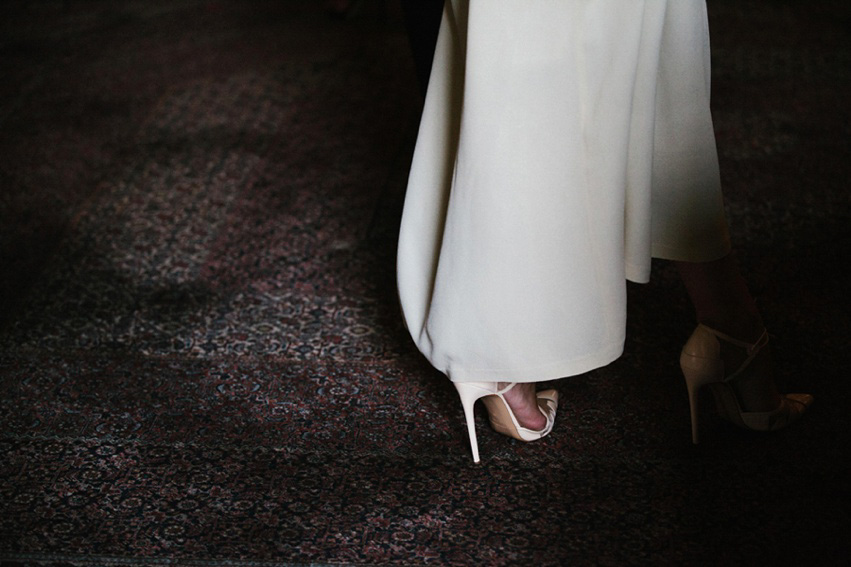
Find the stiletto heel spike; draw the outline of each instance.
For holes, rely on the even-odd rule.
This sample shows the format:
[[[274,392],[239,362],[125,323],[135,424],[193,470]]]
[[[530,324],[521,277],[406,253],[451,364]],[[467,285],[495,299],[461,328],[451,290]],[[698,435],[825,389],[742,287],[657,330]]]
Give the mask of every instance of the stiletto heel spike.
[[[477,400],[488,393],[480,394],[480,390],[467,383],[454,383],[460,398],[465,416],[472,453],[474,463],[479,463],[480,461],[477,443],[477,438],[475,428],[474,409],[474,405]]]
[[[720,360],[702,359],[699,364],[695,364],[695,357],[686,356],[685,351],[681,357],[681,365],[685,378],[688,393],[691,419],[692,437],[693,444],[699,444],[699,420],[698,393],[703,386],[723,379],[723,365]]]
[[[554,390],[545,390],[537,393],[538,407],[547,420],[546,426],[538,431],[526,429],[520,425],[503,395],[514,387],[517,383],[510,383],[500,390],[498,382],[455,382],[465,415],[474,463],[480,463],[477,441],[473,408],[477,400],[482,398],[488,410],[491,425],[498,432],[526,442],[542,438],[552,430],[558,402],[558,393]]]
[[[744,412],[731,384],[735,381],[748,379],[744,372],[768,344],[768,335],[766,330],[754,345],[741,341],[701,324],[695,330],[682,350],[680,362],[688,391],[691,417],[693,443],[698,444],[698,413],[697,396],[701,388],[708,385],[713,392],[719,415],[736,425],[743,428],[758,431],[774,431],[785,427],[799,419],[813,402],[813,397],[808,394],[787,394],[783,396],[777,408],[766,412]],[[720,340],[745,350],[747,356],[743,363],[733,372],[726,376],[722,357]]]

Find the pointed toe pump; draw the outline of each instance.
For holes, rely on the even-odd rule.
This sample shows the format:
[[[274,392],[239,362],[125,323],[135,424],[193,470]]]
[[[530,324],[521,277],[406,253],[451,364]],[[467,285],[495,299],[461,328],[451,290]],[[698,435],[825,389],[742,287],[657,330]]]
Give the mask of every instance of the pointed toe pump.
[[[709,386],[713,392],[719,415],[739,427],[756,431],[772,431],[784,428],[801,417],[814,400],[810,394],[782,394],[779,404],[774,410],[761,412],[744,411],[733,387],[734,383],[754,378],[754,374],[747,371],[758,356],[767,356],[768,335],[765,331],[756,343],[750,344],[733,338],[700,323],[682,350],[680,361],[688,392],[690,406],[693,443],[698,444],[698,414],[697,395],[702,386]],[[734,372],[727,374],[721,355],[721,342],[744,350],[745,360]]]
[[[543,429],[536,431],[522,427],[505,399],[504,394],[512,389],[517,383],[510,383],[503,388],[499,388],[499,382],[456,382],[454,384],[459,394],[465,415],[474,463],[480,463],[477,442],[473,409],[476,401],[482,399],[487,408],[491,425],[498,432],[516,439],[527,442],[539,439],[550,433],[553,426],[558,403],[558,395],[556,390],[547,390],[541,391],[536,394],[539,409],[546,419],[546,424]]]

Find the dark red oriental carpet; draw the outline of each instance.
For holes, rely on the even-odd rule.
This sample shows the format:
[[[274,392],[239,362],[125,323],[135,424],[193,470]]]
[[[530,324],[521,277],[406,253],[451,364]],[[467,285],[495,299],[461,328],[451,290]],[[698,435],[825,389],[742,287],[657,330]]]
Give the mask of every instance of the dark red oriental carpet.
[[[813,392],[817,403],[798,427],[765,436],[741,431],[715,418],[705,420],[701,446],[690,443],[688,404],[676,357],[693,324],[688,302],[670,266],[659,262],[650,285],[630,286],[629,337],[623,358],[593,373],[555,383],[562,400],[554,433],[540,442],[523,444],[494,433],[478,413],[481,466],[472,466],[460,404],[447,380],[430,368],[413,348],[398,314],[393,273],[396,231],[421,102],[397,3],[363,2],[357,19],[330,21],[316,1],[7,1],[0,8],[0,469],[0,562],[4,565],[750,565],[847,564],[849,556],[849,288],[849,56],[847,0],[774,1],[766,0],[709,1],[714,44],[714,111],[729,213],[741,263],[773,333],[772,346],[783,390]]]

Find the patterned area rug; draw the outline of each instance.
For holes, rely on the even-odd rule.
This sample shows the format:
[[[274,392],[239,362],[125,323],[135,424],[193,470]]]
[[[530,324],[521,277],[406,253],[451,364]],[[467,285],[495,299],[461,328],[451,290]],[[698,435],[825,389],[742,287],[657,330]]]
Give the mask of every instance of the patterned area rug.
[[[849,284],[849,68],[847,0],[710,2],[714,49],[714,109],[730,218],[740,260],[773,332],[773,348],[783,389],[815,393],[817,404],[799,427],[765,436],[740,431],[714,418],[704,421],[702,445],[690,444],[687,400],[676,357],[693,324],[686,297],[669,265],[658,263],[651,284],[630,287],[629,338],[624,356],[608,367],[555,384],[563,400],[552,436],[528,445],[499,436],[477,415],[483,464],[472,466],[461,408],[449,383],[420,358],[401,324],[394,291],[395,238],[420,101],[397,3],[365,2],[356,19],[332,22],[315,1],[189,0],[122,2],[9,1],[0,6],[0,260],[0,559],[3,565],[287,565],[842,564],[851,558],[849,508]]]

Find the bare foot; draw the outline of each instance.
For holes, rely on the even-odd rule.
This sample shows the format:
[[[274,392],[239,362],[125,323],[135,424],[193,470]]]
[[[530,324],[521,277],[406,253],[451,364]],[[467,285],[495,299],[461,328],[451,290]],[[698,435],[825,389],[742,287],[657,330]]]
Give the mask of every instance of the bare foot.
[[[518,383],[510,390],[503,395],[506,401],[515,415],[520,425],[527,429],[538,431],[544,429],[547,423],[547,419],[539,408],[536,396],[536,383]],[[500,388],[504,388],[507,384],[499,383]]]

